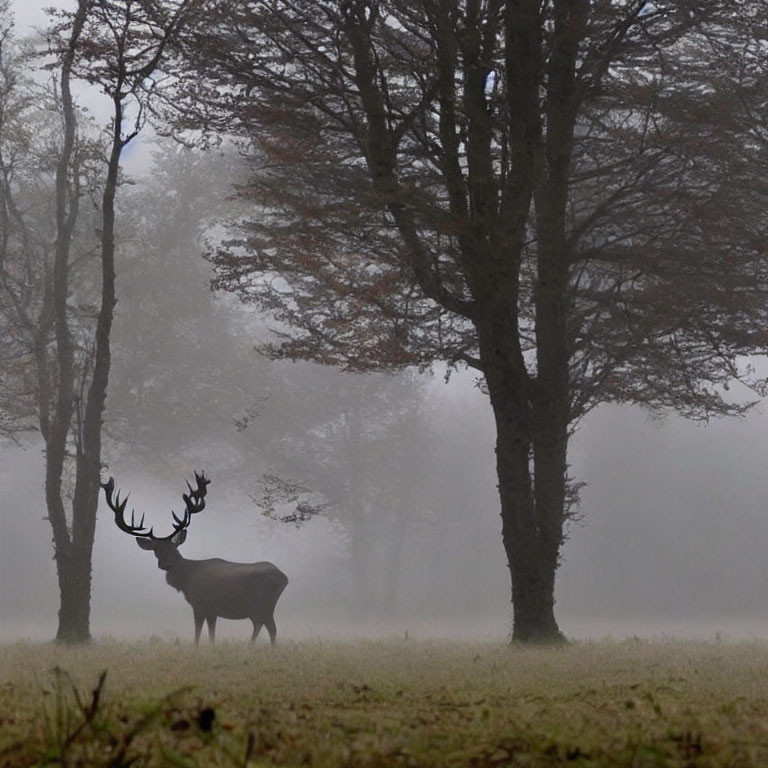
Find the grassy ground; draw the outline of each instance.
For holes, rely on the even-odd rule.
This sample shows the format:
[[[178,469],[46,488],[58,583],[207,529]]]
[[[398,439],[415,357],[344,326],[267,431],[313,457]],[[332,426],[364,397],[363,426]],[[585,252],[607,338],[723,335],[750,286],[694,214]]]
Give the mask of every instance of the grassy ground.
[[[375,766],[768,766],[768,645],[756,643],[603,642],[548,649],[528,649],[486,644],[393,641],[283,644],[275,649],[222,644],[214,648],[158,643],[126,645],[99,642],[79,650],[39,644],[0,645],[0,767],[60,765],[69,766],[266,766],[270,765]]]

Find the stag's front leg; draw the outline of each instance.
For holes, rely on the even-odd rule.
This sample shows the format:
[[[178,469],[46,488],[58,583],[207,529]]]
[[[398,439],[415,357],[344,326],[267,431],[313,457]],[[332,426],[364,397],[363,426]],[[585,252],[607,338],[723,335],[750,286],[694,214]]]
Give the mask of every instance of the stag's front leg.
[[[199,645],[200,636],[204,620],[204,615],[198,611],[194,611],[195,635],[195,645]]]
[[[217,617],[213,616],[207,618],[208,632],[209,636],[209,640],[212,645],[215,641],[215,632]]]

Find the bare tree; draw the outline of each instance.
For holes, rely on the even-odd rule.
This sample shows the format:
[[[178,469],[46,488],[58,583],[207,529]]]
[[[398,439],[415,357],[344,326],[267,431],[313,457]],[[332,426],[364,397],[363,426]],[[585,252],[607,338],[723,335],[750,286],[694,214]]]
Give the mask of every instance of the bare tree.
[[[49,240],[30,226],[31,213],[15,206],[12,157],[3,155],[5,244],[3,277],[9,290],[5,319],[23,338],[35,382],[28,393],[34,398],[46,456],[45,491],[48,516],[52,530],[61,602],[57,641],[82,642],[89,639],[92,556],[101,466],[102,421],[110,367],[110,338],[115,302],[115,204],[122,151],[139,134],[168,40],[174,35],[190,3],[80,0],[74,12],[53,12],[56,22],[47,33],[62,133],[56,144],[51,210],[56,229]],[[112,120],[101,152],[86,138],[72,93],[72,83],[77,77],[99,87],[112,101]],[[83,262],[92,261],[95,252],[100,274],[98,299],[82,307],[72,300]],[[97,245],[76,238],[83,196],[100,190]],[[64,481],[66,465],[75,466],[71,494]],[[52,253],[45,245],[52,240]]]
[[[10,40],[6,37],[3,55],[2,193],[2,277],[4,289],[3,319],[12,331],[20,372],[12,386],[16,397],[22,396],[35,413],[46,448],[46,499],[56,545],[61,603],[59,639],[72,639],[77,632],[74,628],[82,621],[73,586],[80,578],[72,564],[74,547],[63,546],[70,533],[64,512],[63,470],[70,444],[70,431],[81,412],[76,402],[86,381],[83,375],[90,362],[89,353],[77,343],[89,327],[77,300],[73,302],[70,278],[75,269],[70,262],[70,251],[76,234],[80,197],[86,190],[85,171],[89,149],[87,140],[79,140],[76,129],[77,116],[70,89],[71,63],[85,19],[85,5],[81,3],[72,18],[71,33],[62,47],[56,87],[52,94],[26,81],[20,58],[12,64]],[[44,116],[59,129],[43,136],[35,136],[27,121]],[[90,572],[89,548],[86,568]],[[35,97],[44,97],[35,105]],[[74,435],[78,443],[82,433]],[[70,302],[78,305],[74,312]]]
[[[62,59],[62,83],[71,76],[73,66],[80,77],[100,86],[112,102],[112,115],[101,209],[102,222],[100,244],[102,275],[101,303],[94,338],[93,367],[82,415],[81,433],[75,440],[77,464],[72,510],[72,537],[66,536],[59,507],[61,469],[57,459],[53,468],[49,467],[46,486],[49,511],[54,532],[62,602],[58,640],[83,641],[89,636],[88,618],[90,597],[91,560],[100,482],[102,425],[110,367],[110,337],[115,305],[115,206],[121,157],[124,149],[139,133],[144,123],[146,106],[155,85],[155,76],[169,40],[176,34],[189,4],[189,0],[159,4],[138,0],[81,0],[78,14],[71,18],[69,44]],[[68,368],[66,309],[64,305],[57,313],[56,329],[63,381]],[[57,234],[64,241],[68,227],[65,183],[57,178]],[[60,384],[59,398],[62,424],[70,416]],[[71,119],[71,105],[64,101],[65,127]],[[66,291],[58,290],[56,301],[66,303]],[[135,115],[126,119],[126,108],[131,105]],[[79,15],[84,14],[81,42]],[[56,447],[63,449],[66,440],[63,436]],[[60,165],[61,173],[66,175],[66,163]],[[56,511],[56,523],[51,513],[52,506]],[[62,274],[62,285],[66,287],[66,275]],[[71,605],[64,599],[71,595]]]
[[[503,541],[511,576],[515,639],[552,641],[562,637],[554,615],[555,575],[576,486],[568,480],[568,438],[580,417],[602,401],[636,402],[655,408],[673,407],[692,417],[743,412],[743,405],[724,396],[728,380],[741,376],[739,357],[765,347],[762,252],[739,230],[729,237],[718,206],[727,186],[722,165],[703,160],[706,142],[692,120],[683,128],[665,108],[665,96],[681,87],[694,61],[685,51],[732,24],[736,11],[730,2],[590,2],[586,0],[322,0],[312,3],[211,0],[187,43],[188,61],[199,68],[170,102],[187,126],[237,132],[251,141],[254,175],[243,191],[258,212],[216,256],[217,285],[275,315],[279,338],[267,351],[280,358],[305,358],[354,370],[429,365],[437,359],[479,370],[494,413]]]

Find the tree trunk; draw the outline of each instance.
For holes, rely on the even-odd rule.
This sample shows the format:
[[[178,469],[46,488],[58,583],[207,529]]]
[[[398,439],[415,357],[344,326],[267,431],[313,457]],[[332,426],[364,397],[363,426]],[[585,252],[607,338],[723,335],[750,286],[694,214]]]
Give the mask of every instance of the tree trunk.
[[[68,643],[84,643],[90,640],[89,618],[90,614],[91,578],[93,535],[89,538],[71,533],[66,518],[61,482],[63,454],[58,461],[53,447],[49,442],[46,454],[47,471],[46,476],[46,491],[48,516],[53,532],[55,557],[60,598],[56,641]],[[95,524],[95,504],[92,516]],[[77,530],[77,525],[73,523],[73,529]]]
[[[554,616],[555,576],[559,561],[559,550],[562,538],[563,509],[556,501],[565,488],[565,463],[559,467],[551,464],[551,457],[533,457],[530,440],[518,419],[507,417],[508,409],[494,407],[497,427],[497,464],[502,524],[502,538],[511,578],[513,613],[513,640],[528,642],[556,642],[564,640]],[[560,488],[549,489],[538,500],[531,479],[531,461],[536,475],[540,474],[542,461],[549,464],[548,473]],[[561,478],[557,484],[558,470]]]
[[[90,638],[91,559],[89,551],[88,556],[82,553],[62,555],[60,552],[57,557],[58,580],[60,595],[59,623],[56,638],[57,642],[73,644],[88,642]]]
[[[57,546],[57,560],[61,598],[57,642],[87,642],[90,638],[89,624],[91,589],[92,560],[100,484],[102,428],[111,361],[110,338],[115,305],[114,234],[114,205],[121,148],[120,131],[122,111],[120,102],[116,101],[113,140],[103,198],[102,217],[102,246],[101,251],[102,283],[101,302],[94,342],[94,368],[87,395],[81,432],[76,442],[76,478],[72,512],[71,544],[66,547],[64,556],[60,555]]]
[[[69,263],[72,238],[79,211],[79,186],[72,180],[80,173],[75,151],[77,122],[70,88],[71,72],[76,48],[86,19],[87,3],[79,0],[68,43],[61,62],[60,83],[64,139],[56,170],[56,239],[52,294],[56,348],[56,385],[58,389],[53,417],[46,435],[46,498],[49,520],[53,529],[55,556],[60,592],[59,626],[56,639],[63,642],[86,642],[90,639],[89,626],[90,598],[90,556],[86,564],[78,564],[79,547],[67,524],[62,487],[62,476],[74,410],[75,377],[74,346],[69,324]],[[48,420],[47,414],[41,421],[41,429]]]
[[[504,316],[515,312],[517,296],[512,293],[514,304],[495,308],[496,320],[484,324],[491,343],[483,345],[480,327],[481,353],[497,425],[497,466],[502,511],[503,539],[511,574],[514,617],[513,639],[522,641],[555,642],[564,640],[554,616],[555,574],[559,564],[567,502],[567,449],[571,415],[570,392],[569,274],[566,241],[566,212],[576,110],[575,71],[579,43],[583,37],[589,5],[585,0],[556,5],[554,45],[547,67],[547,118],[541,174],[533,188],[537,242],[535,305],[536,370],[530,377],[525,373],[519,348],[510,346],[505,337],[519,338],[519,328],[506,326]]]
[[[496,454],[502,524],[502,538],[512,583],[513,625],[513,640],[527,642],[558,642],[564,640],[554,616],[554,592],[563,528],[566,480],[567,408],[563,408],[563,393],[568,393],[567,364],[565,376],[544,386],[539,376],[534,381],[528,373],[521,349],[516,346],[517,334],[509,332],[505,319],[510,316],[494,305],[491,298],[485,305],[487,311],[479,316],[477,325],[485,376],[497,430]],[[549,398],[557,393],[556,403]]]

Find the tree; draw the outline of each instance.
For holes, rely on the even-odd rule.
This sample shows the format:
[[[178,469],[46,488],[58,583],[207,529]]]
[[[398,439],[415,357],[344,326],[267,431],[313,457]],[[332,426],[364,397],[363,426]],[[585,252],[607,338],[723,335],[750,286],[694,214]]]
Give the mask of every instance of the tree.
[[[282,366],[275,370],[271,387],[264,381],[262,403],[253,413],[253,430],[248,412],[241,417],[240,428],[264,468],[260,491],[255,499],[269,517],[301,523],[301,509],[309,516],[314,510],[339,523],[344,532],[348,561],[345,595],[351,616],[391,615],[395,610],[405,547],[427,511],[422,478],[434,476],[436,446],[423,382],[408,374],[339,376],[313,365],[292,372]]]
[[[49,240],[44,236],[38,211],[19,208],[16,203],[20,174],[34,169],[18,167],[24,154],[15,150],[12,140],[4,161],[3,212],[4,233],[3,278],[8,289],[6,322],[14,327],[34,371],[34,385],[27,394],[34,396],[40,431],[45,443],[46,471],[45,488],[48,517],[52,528],[60,597],[57,641],[80,642],[89,640],[91,567],[101,466],[102,425],[110,366],[110,339],[115,301],[115,204],[122,151],[138,134],[144,122],[146,105],[157,83],[153,78],[168,41],[182,21],[188,2],[158,4],[138,1],[79,0],[75,11],[55,13],[59,21],[50,28],[48,42],[55,72],[56,102],[62,128],[55,141],[52,199],[48,207],[56,227]],[[72,93],[72,81],[77,77],[101,88],[112,103],[112,118],[101,154],[83,131]],[[100,191],[98,245],[75,238],[82,196]],[[83,278],[82,262],[88,263],[94,250],[98,253],[98,273],[95,303],[81,302],[88,289],[72,283]],[[71,514],[67,514],[65,465],[74,463]],[[126,108],[135,110],[126,120]],[[5,141],[14,137],[6,131]]]
[[[504,547],[510,570],[515,640],[548,641],[562,637],[554,615],[555,577],[569,513],[578,488],[568,478],[567,441],[579,418],[602,401],[636,402],[652,408],[673,407],[692,417],[744,412],[724,391],[730,378],[744,377],[738,359],[765,347],[765,305],[757,283],[763,253],[718,207],[727,189],[726,160],[708,152],[705,133],[668,109],[670,97],[702,72],[690,50],[734,23],[732,3],[594,2],[587,0],[326,0],[304,6],[284,0],[239,2],[211,0],[185,44],[200,72],[176,93],[181,123],[240,133],[251,142],[254,174],[242,194],[252,200],[257,214],[213,257],[219,274],[214,284],[275,315],[280,339],[267,350],[277,357],[309,359],[354,370],[426,366],[440,359],[479,370],[495,416],[497,471]]]
[[[102,427],[111,359],[110,338],[115,306],[115,204],[122,151],[139,134],[145,119],[145,109],[156,85],[155,76],[167,44],[181,24],[190,1],[170,2],[160,5],[142,0],[80,0],[76,14],[64,14],[65,26],[53,30],[53,43],[65,29],[70,37],[61,57],[61,77],[65,124],[65,146],[57,172],[57,244],[54,271],[55,326],[60,375],[56,418],[56,441],[47,445],[46,495],[54,539],[62,602],[57,640],[76,643],[89,639],[91,560],[100,485]],[[81,432],[75,435],[76,468],[70,537],[61,505],[61,467],[72,417],[73,396],[66,301],[69,248],[68,240],[78,189],[67,190],[69,133],[74,133],[74,115],[68,90],[72,70],[89,83],[100,86],[113,105],[101,206],[100,255],[102,276],[101,302],[93,339],[94,350],[86,401],[82,406]],[[126,108],[134,109],[134,117],[126,119]]]
[[[30,63],[13,50],[11,37],[6,32],[3,56],[2,193],[2,243],[3,319],[13,341],[16,375],[6,396],[23,402],[28,413],[34,413],[46,447],[46,499],[56,545],[61,603],[59,639],[70,639],[82,617],[73,600],[74,586],[81,578],[72,565],[74,548],[71,544],[64,509],[63,473],[71,428],[77,426],[73,439],[82,447],[82,413],[76,401],[86,386],[87,369],[93,360],[81,343],[91,321],[83,305],[85,291],[74,297],[70,289],[70,275],[84,276],[89,266],[87,257],[76,265],[70,264],[70,251],[76,239],[80,194],[93,191],[86,174],[95,147],[76,135],[76,112],[70,90],[72,48],[83,29],[85,6],[74,13],[71,37],[63,44],[57,90],[52,92],[25,79],[24,66]],[[31,127],[33,120],[56,128],[38,135]]]

